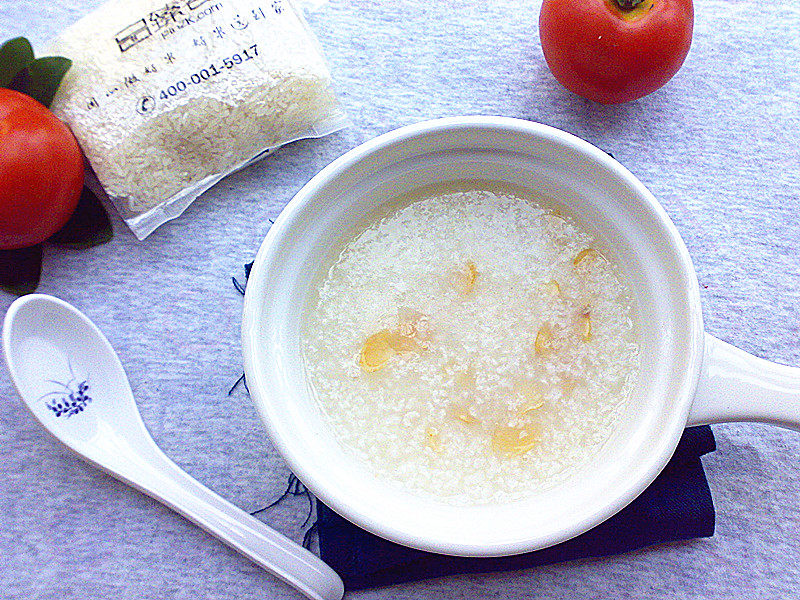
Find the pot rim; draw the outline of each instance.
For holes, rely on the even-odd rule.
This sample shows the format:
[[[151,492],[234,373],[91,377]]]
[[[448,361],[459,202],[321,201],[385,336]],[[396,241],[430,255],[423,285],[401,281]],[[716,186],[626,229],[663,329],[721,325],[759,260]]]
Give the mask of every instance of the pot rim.
[[[297,476],[312,492],[335,511],[357,525],[377,535],[408,546],[429,551],[464,556],[499,556],[520,553],[562,542],[585,532],[619,511],[641,493],[656,477],[670,459],[685,426],[700,375],[704,346],[703,326],[698,282],[689,254],[677,230],[662,207],[642,183],[611,156],[580,138],[546,125],[505,117],[468,116],[443,118],[402,127],[369,140],[346,153],[321,170],[290,201],[268,232],[257,254],[245,295],[242,326],[244,366],[254,402],[275,446]],[[427,539],[394,526],[389,515],[383,519],[371,519],[352,507],[344,495],[331,493],[283,435],[274,427],[268,401],[258,383],[255,347],[258,342],[253,334],[257,326],[255,304],[261,300],[258,290],[263,286],[264,263],[281,260],[274,252],[275,244],[291,230],[293,223],[309,204],[315,201],[318,190],[367,158],[416,137],[454,130],[484,128],[497,129],[540,138],[566,146],[598,163],[630,186],[663,228],[662,234],[669,243],[670,249],[682,267],[686,282],[685,292],[689,302],[687,322],[690,326],[688,354],[679,393],[668,416],[670,420],[666,436],[658,441],[660,447],[655,457],[621,493],[601,504],[590,514],[566,524],[553,536],[537,536],[535,545],[528,538],[493,544],[459,543],[441,539]]]

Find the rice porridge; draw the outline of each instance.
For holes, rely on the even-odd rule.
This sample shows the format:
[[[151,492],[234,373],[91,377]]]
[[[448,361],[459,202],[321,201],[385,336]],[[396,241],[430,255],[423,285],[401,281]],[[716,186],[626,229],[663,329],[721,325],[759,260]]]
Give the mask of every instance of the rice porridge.
[[[635,383],[639,368],[634,302],[618,268],[604,254],[600,243],[567,217],[515,189],[476,182],[461,182],[426,190],[399,202],[400,208],[372,223],[348,242],[322,280],[317,297],[310,303],[303,346],[310,385],[338,440],[381,477],[410,490],[460,504],[511,501],[562,480],[598,451],[609,437]]]

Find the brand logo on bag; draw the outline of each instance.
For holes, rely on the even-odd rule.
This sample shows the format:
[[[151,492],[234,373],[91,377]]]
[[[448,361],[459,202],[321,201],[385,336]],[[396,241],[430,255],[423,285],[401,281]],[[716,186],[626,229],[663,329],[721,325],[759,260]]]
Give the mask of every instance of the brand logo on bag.
[[[212,0],[182,0],[165,3],[163,7],[150,12],[147,16],[126,27],[115,36],[115,40],[121,52],[125,52],[140,42],[151,37],[157,33],[161,33],[162,37],[166,37],[176,31],[192,24],[211,14],[219,11],[222,7],[221,3],[212,4],[197,12],[193,12]]]

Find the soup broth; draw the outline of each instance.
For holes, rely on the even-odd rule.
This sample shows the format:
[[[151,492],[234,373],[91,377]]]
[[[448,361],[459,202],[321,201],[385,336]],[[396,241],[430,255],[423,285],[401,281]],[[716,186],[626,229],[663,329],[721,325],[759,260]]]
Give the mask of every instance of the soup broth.
[[[343,248],[329,268],[309,309],[303,346],[311,388],[339,441],[379,476],[414,492],[462,504],[512,501],[562,480],[596,454],[610,436],[636,382],[639,366],[634,300],[619,270],[596,239],[547,201],[511,188],[472,182],[425,189],[398,200],[394,211],[383,215],[357,233]]]

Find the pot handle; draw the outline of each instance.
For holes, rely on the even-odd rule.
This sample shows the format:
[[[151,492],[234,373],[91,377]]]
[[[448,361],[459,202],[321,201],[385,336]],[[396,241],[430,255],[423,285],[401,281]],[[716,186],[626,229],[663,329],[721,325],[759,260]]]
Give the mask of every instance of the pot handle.
[[[762,422],[800,431],[800,369],[779,364],[759,358],[714,337],[706,333],[704,361],[699,382],[688,420],[688,425],[694,425],[741,421]]]

